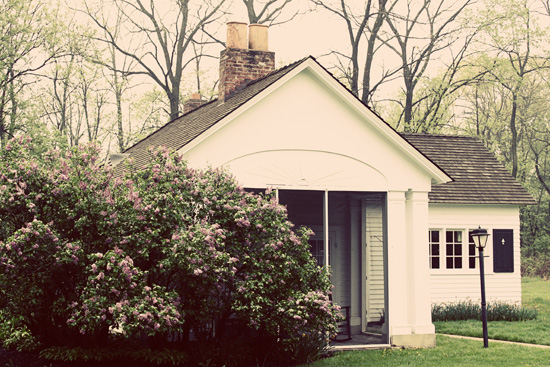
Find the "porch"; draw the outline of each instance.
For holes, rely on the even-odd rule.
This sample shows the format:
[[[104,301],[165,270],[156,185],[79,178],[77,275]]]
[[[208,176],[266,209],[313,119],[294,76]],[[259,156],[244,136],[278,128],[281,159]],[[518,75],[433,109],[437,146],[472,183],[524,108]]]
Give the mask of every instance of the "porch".
[[[388,340],[387,334],[381,336],[368,334],[367,325],[374,323],[383,324],[386,313],[386,291],[384,271],[385,206],[386,194],[373,192],[294,190],[277,189],[278,201],[287,207],[289,219],[298,227],[308,227],[316,233],[310,238],[311,251],[319,266],[330,266],[331,280],[333,285],[332,300],[347,311],[349,330],[355,343],[380,344],[380,340]]]
[[[389,343],[402,346],[418,347],[435,345],[434,327],[431,321],[429,293],[426,286],[428,280],[426,246],[428,197],[426,192],[402,191],[379,192],[312,190],[305,189],[278,189],[277,193],[280,203],[287,206],[289,220],[298,226],[310,227],[316,233],[310,239],[312,253],[320,266],[330,267],[333,288],[332,299],[336,304],[348,309],[350,331],[353,341],[345,347],[354,348],[358,345],[383,344]],[[380,325],[381,339],[370,333],[367,326],[375,323]]]
[[[354,335],[352,339],[347,341],[339,342],[335,341],[331,342],[328,352],[335,351],[365,350],[368,349],[382,349],[391,348],[391,345],[384,342],[384,338],[383,335],[366,332],[360,334]]]

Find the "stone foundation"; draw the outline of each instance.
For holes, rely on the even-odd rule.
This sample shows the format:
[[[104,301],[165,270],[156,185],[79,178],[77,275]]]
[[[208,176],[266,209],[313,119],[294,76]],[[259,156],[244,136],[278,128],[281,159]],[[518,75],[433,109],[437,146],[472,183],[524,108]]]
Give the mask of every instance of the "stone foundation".
[[[436,346],[436,334],[409,334],[407,335],[395,335],[391,337],[391,345],[393,346],[407,348],[432,348]]]

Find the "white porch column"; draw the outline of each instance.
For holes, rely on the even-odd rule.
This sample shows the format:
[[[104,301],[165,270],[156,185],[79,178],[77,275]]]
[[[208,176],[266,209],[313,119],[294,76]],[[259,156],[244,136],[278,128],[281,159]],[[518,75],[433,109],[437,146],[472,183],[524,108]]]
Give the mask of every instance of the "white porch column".
[[[408,262],[407,266],[409,275],[407,288],[409,295],[409,320],[411,324],[413,334],[422,335],[433,335],[433,346],[435,346],[435,329],[431,319],[430,279],[429,270],[428,241],[428,232],[429,228],[428,219],[428,193],[409,191],[406,196],[407,226],[407,234]]]
[[[400,191],[392,191],[387,193],[387,254],[388,318],[387,331],[390,336],[390,344],[407,347],[435,347],[435,329],[431,321],[431,310],[429,277],[427,237],[428,231],[428,192]]]
[[[388,287],[387,294],[387,311],[385,327],[386,331],[390,336],[390,342],[394,344],[393,340],[396,336],[403,335],[410,335],[412,332],[408,309],[409,304],[407,287],[408,285],[408,261],[406,225],[406,199],[404,191],[391,191],[387,193],[387,279],[386,286]]]

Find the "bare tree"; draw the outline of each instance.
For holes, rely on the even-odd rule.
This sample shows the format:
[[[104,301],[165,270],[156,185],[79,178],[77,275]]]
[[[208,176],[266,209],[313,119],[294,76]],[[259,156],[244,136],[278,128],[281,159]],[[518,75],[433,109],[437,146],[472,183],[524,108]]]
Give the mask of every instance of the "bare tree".
[[[293,19],[300,12],[296,9],[284,20],[278,20],[281,16],[284,9],[289,7],[289,5],[297,3],[296,1],[290,0],[242,0],[246,8],[249,22],[251,24],[264,24],[273,25],[287,22]]]
[[[357,2],[343,0],[332,2],[328,0],[311,0],[315,5],[323,8],[343,20],[346,26],[348,40],[352,52],[333,51],[338,57],[338,69],[343,75],[352,92],[365,103],[371,105],[373,104],[373,96],[377,89],[388,79],[396,74],[396,69],[384,71],[378,80],[373,80],[372,72],[375,55],[378,51],[388,40],[381,35],[387,14],[397,5],[399,0],[366,0],[359,8]]]
[[[472,58],[475,52],[470,52],[471,46],[481,28],[473,28],[462,39],[456,51],[452,49],[448,50],[448,62],[441,61],[439,74],[433,73],[420,79],[419,83],[414,86],[414,93],[412,101],[406,97],[408,93],[404,93],[405,99],[396,101],[401,108],[397,126],[404,118],[407,108],[406,101],[410,100],[411,120],[407,126],[409,131],[428,133],[438,132],[442,129],[452,124],[455,118],[454,107],[460,97],[458,92],[465,87],[476,83],[487,74],[489,70],[477,68],[472,62]]]
[[[92,64],[90,68],[81,67],[78,71],[78,77],[80,81],[78,87],[81,100],[81,108],[86,128],[87,137],[88,141],[100,141],[102,137],[100,134],[106,127],[106,108],[108,105],[109,97],[108,88],[102,84],[103,81],[101,71]]]
[[[128,76],[131,63],[127,63],[128,58],[123,58],[122,65],[119,65],[116,51],[112,45],[109,48],[111,66],[110,70],[111,74],[107,79],[109,82],[111,89],[115,96],[116,114],[116,135],[120,152],[124,151],[128,143],[128,133],[125,132],[123,118],[123,95],[128,86]],[[127,122],[131,125],[131,120]]]
[[[57,23],[45,9],[41,1],[5,0],[0,3],[0,148],[2,147],[5,139],[14,135],[17,130],[22,128],[18,119],[19,111],[19,104],[22,97],[22,91],[37,80],[36,74],[58,56],[62,54],[64,44],[59,39],[55,39]]]
[[[83,138],[92,141],[98,140],[103,115],[103,109],[107,104],[105,85],[102,82],[99,67],[89,61],[91,55],[95,54],[97,50],[93,42],[86,34],[90,30],[74,19],[74,13],[60,13],[56,15],[63,24],[54,40],[63,42],[63,53],[51,59],[49,66],[42,71],[41,82],[36,84],[36,88],[28,92],[33,102],[34,112],[37,116],[36,120],[57,136],[63,137],[70,146],[78,145]]]
[[[95,58],[94,62],[104,65],[108,65],[105,71],[104,77],[110,87],[111,91],[114,95],[114,100],[116,112],[116,137],[119,152],[123,152],[128,145],[130,140],[132,120],[128,119],[125,124],[123,113],[123,94],[130,88],[129,75],[135,65],[134,59],[118,52],[113,43],[123,43],[124,41],[121,36],[123,29],[124,14],[120,8],[116,7],[109,14],[107,18],[101,18],[101,24],[108,24],[111,19],[110,35],[104,29],[104,39],[112,38],[115,42],[107,43],[106,60],[99,59]],[[97,17],[106,15],[103,13],[97,13]],[[102,6],[108,5],[101,2]]]
[[[51,72],[45,76],[50,81],[35,93],[36,104],[44,124],[50,127],[60,136],[65,138],[69,146],[75,146],[84,141],[97,141],[101,139],[107,120],[108,90],[102,79],[101,72],[95,64],[86,61],[83,56],[75,53],[62,59],[57,59]]]
[[[511,104],[508,116],[508,127],[510,132],[509,149],[509,161],[511,165],[513,177],[517,177],[519,164],[518,147],[520,143],[519,129],[520,117],[522,113],[521,108],[523,96],[528,76],[550,67],[550,62],[548,58],[536,52],[534,45],[541,42],[545,36],[541,29],[537,28],[533,18],[533,11],[527,1],[503,1],[499,3],[499,8],[492,7],[484,12],[484,23],[492,25],[484,29],[487,39],[488,54],[494,55],[494,61],[489,70],[494,81],[509,91]]]
[[[170,120],[178,117],[180,113],[180,88],[184,70],[193,62],[192,43],[197,41],[197,35],[223,15],[222,6],[226,0],[213,0],[192,2],[191,0],[172,0],[167,9],[161,9],[155,5],[155,1],[133,0],[114,0],[114,4],[122,16],[124,34],[117,34],[107,14],[101,14],[105,9],[93,9],[87,3],[86,12],[95,24],[104,33],[97,39],[110,46],[119,54],[133,60],[137,66],[135,70],[125,71],[111,65],[105,65],[114,71],[125,72],[127,76],[136,75],[144,75],[148,77],[164,91],[169,101],[170,107],[169,114]]]
[[[394,36],[394,43],[388,43],[388,47],[393,50],[399,58],[403,87],[404,100],[402,104],[403,112],[401,117],[397,124],[399,126],[402,122],[404,131],[412,131],[413,110],[415,103],[415,89],[440,51],[449,51],[460,36],[461,27],[457,27],[456,21],[459,15],[471,4],[473,0],[463,0],[459,3],[447,0],[408,0],[402,9],[396,10],[386,18],[389,27]],[[458,54],[463,56],[463,51]]]
[[[155,131],[162,126],[161,121],[166,109],[166,99],[163,98],[163,92],[155,88],[153,88],[141,94],[134,94],[130,102],[127,106],[128,109],[127,114],[133,123],[128,125],[127,139],[129,145],[143,138],[149,134]]]
[[[541,187],[547,195],[550,195],[550,142],[546,139],[540,139],[540,137],[533,141],[532,140],[531,149],[534,156],[534,163],[536,176],[539,182]],[[544,131],[542,136],[548,136],[549,131]],[[548,208],[548,215],[550,215],[550,204]]]

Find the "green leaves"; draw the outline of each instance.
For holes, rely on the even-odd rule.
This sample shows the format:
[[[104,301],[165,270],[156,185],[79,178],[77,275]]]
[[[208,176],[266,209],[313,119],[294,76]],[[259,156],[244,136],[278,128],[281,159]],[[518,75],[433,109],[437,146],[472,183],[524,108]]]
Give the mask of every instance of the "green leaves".
[[[0,160],[0,197],[5,203],[0,213],[0,278],[10,313],[29,320],[29,331],[40,340],[52,344],[67,339],[84,343],[96,343],[114,337],[138,340],[140,335],[159,336],[182,331],[184,326],[199,340],[222,340],[228,336],[223,332],[216,332],[211,323],[237,322],[279,341],[276,347],[291,350],[299,340],[324,348],[335,328],[338,309],[329,300],[331,285],[326,270],[317,266],[309,251],[309,231],[293,232],[285,210],[271,193],[255,195],[242,189],[228,172],[216,169],[194,170],[187,167],[180,157],[163,149],[151,150],[151,161],[140,170],[127,169],[125,177],[115,179],[109,169],[97,166],[97,148],[84,145],[62,156],[49,152],[41,162],[32,158],[32,144],[25,139],[12,140]],[[46,337],[50,334],[59,335],[57,340]],[[14,209],[20,214],[13,218]]]

